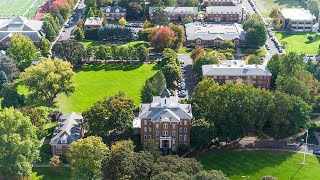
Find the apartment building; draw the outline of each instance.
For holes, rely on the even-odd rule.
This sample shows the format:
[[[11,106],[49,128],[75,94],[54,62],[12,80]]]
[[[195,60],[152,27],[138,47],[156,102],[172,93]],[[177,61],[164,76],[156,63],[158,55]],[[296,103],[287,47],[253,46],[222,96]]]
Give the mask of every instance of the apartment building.
[[[169,20],[174,21],[181,21],[181,19],[186,18],[190,18],[194,20],[194,21],[198,19],[198,11],[199,13],[198,7],[166,7],[162,10],[167,11]],[[149,14],[151,19],[152,19],[153,13],[158,7],[149,7]]]
[[[285,8],[280,10],[281,20],[281,25],[283,30],[286,28],[289,23],[291,23],[294,31],[303,32],[317,32],[319,27],[315,16],[311,14],[309,10],[306,10],[302,8],[298,9],[299,8]]]
[[[178,97],[172,96],[169,90],[166,88],[161,92],[160,96],[153,97],[152,103],[146,104],[141,104],[139,108],[139,117],[134,122],[134,126],[138,125],[140,129],[141,141],[142,145],[146,140],[150,139],[154,140],[161,150],[166,151],[171,150],[176,151],[179,146],[183,144],[188,145],[190,144],[190,129],[193,118],[191,106],[190,104],[182,104],[178,103]]]
[[[242,60],[224,60],[226,61],[221,61],[221,64],[209,65],[203,65],[202,67],[203,77],[211,78],[213,79],[220,84],[224,84],[230,82],[236,83],[238,80],[242,80],[244,84],[250,84],[257,88],[261,88],[268,89],[270,88],[270,83],[272,74],[270,72],[266,66],[262,65],[246,65],[244,61]]]
[[[222,22],[235,22],[242,23],[246,18],[248,12],[245,6],[241,4],[238,4],[234,6],[214,6],[206,7],[206,19],[207,21]]]
[[[122,7],[118,6],[109,6],[105,7],[102,7],[101,9],[103,13],[104,13],[106,18],[109,20],[118,20],[122,18],[125,18],[126,16],[126,9]]]
[[[101,18],[97,17],[89,17],[91,18],[87,18],[84,24],[84,29],[100,29],[102,26],[103,22]]]

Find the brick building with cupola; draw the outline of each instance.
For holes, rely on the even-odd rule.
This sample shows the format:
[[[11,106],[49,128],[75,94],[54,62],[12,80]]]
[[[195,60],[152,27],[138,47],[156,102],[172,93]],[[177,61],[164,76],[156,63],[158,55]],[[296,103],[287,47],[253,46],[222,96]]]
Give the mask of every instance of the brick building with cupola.
[[[139,108],[139,117],[134,120],[134,126],[139,127],[140,131],[141,138],[141,142],[143,145],[146,140],[150,139],[154,140],[161,150],[165,151],[172,150],[174,153],[181,144],[188,145],[190,144],[190,129],[193,118],[191,106],[190,104],[179,104],[177,96],[172,96],[168,89],[166,87],[160,94],[160,96],[154,96],[152,102],[147,104],[141,104]]]

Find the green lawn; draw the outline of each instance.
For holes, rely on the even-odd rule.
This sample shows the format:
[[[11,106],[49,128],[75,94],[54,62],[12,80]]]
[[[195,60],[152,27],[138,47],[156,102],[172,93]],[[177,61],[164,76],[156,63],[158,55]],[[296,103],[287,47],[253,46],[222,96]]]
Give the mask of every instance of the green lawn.
[[[156,65],[152,64],[136,65],[131,64],[126,65],[120,64],[109,64],[105,65],[103,64],[101,65],[92,65],[84,67],[81,71],[78,71],[75,75],[74,79],[77,85],[75,93],[68,97],[64,95],[60,95],[57,99],[58,110],[65,112],[82,112],[89,108],[93,103],[102,98],[108,95],[113,95],[120,91],[124,91],[127,95],[133,98],[135,102],[135,105],[139,105],[141,101],[140,98],[140,91],[146,80],[151,77],[156,73],[158,69]]]
[[[299,0],[254,0],[255,3],[261,14],[265,16],[268,16],[273,8],[280,8],[280,9],[285,7],[289,8],[294,7],[300,7],[300,5]]]
[[[313,33],[295,33],[291,35],[287,35],[286,33],[282,32],[276,32],[275,34],[277,38],[280,42],[286,41],[288,44],[285,49],[287,53],[288,52],[295,52],[301,54],[299,53],[313,54],[317,54],[317,52],[320,42],[320,35],[318,32],[317,34]],[[314,41],[310,43],[309,44],[307,37],[310,35],[314,36]]]
[[[82,42],[85,48],[87,48],[89,45],[94,46],[105,45],[109,45],[105,42],[99,41],[83,40]],[[143,44],[147,46],[145,47],[149,47],[149,43],[148,43],[144,41],[132,41],[134,42],[130,42],[123,45],[126,46],[131,46],[135,47],[139,46]]]
[[[297,165],[303,161],[303,154],[297,153],[274,151],[226,151],[222,152],[219,152],[198,158],[207,170],[213,169],[222,170],[231,180],[244,179],[249,179],[256,180],[260,178],[265,175],[269,175],[276,176],[280,180],[298,179],[303,180],[315,180],[319,179],[320,162],[320,158],[317,158],[314,156],[307,155],[306,162],[309,166],[303,166]]]
[[[61,174],[54,174],[51,170],[50,168],[33,168],[33,172],[31,176],[31,180],[70,180],[71,178],[70,168],[69,168],[63,167],[65,168],[62,168]]]
[[[178,54],[191,54],[192,50],[192,48],[188,48],[184,46],[181,46],[178,50]]]

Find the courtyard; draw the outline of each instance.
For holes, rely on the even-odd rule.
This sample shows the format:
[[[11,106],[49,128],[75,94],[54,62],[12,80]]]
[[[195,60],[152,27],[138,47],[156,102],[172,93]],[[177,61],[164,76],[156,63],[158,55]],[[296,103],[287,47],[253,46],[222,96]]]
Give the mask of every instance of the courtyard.
[[[269,16],[269,15],[273,8],[280,8],[278,9],[285,8],[300,7],[300,3],[299,0],[253,0],[255,3],[258,9],[262,15],[266,17]]]

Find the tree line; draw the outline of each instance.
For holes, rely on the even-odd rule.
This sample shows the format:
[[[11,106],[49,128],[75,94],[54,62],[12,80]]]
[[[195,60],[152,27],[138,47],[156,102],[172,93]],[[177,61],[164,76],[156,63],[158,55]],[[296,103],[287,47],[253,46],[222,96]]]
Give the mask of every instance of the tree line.
[[[261,134],[263,132],[274,138],[284,137],[299,132],[301,129],[306,128],[307,123],[310,119],[309,115],[312,109],[302,98],[279,91],[273,92],[255,88],[249,85],[245,85],[240,82],[236,84],[229,83],[225,85],[220,85],[211,79],[203,79],[196,87],[191,100],[193,109],[193,113],[196,119],[197,119],[191,130],[191,141],[192,145],[197,145],[204,146],[203,142],[209,142],[216,137],[221,141],[225,141],[229,142],[235,140],[240,137],[253,133]],[[210,129],[205,131],[202,129]]]

